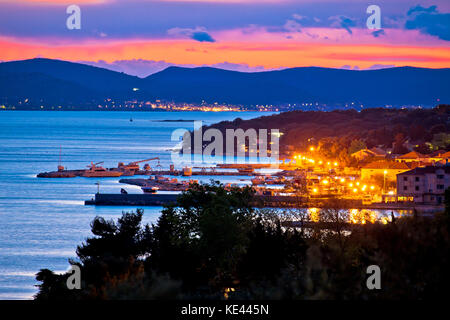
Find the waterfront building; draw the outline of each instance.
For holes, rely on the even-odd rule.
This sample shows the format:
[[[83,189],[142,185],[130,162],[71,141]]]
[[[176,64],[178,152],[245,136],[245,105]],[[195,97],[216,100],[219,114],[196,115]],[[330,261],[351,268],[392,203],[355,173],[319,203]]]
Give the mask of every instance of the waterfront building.
[[[450,185],[450,166],[428,166],[424,167],[420,167],[404,172],[397,174],[397,195],[398,201],[405,201],[418,203],[439,205],[444,203],[444,192]]]
[[[397,174],[407,171],[411,169],[406,163],[382,160],[383,161],[375,161],[370,163],[366,165],[361,168],[361,180],[370,180],[379,176],[383,176],[387,180],[395,181]]]

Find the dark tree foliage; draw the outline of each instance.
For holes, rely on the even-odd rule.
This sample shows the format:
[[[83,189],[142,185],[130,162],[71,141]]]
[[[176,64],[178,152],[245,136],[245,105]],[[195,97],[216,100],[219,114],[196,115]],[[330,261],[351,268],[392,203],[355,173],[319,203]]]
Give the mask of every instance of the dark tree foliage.
[[[441,299],[448,296],[450,259],[450,191],[446,192],[446,211],[433,217],[412,216],[395,219],[388,223],[348,224],[348,212],[341,209],[339,202],[329,204],[319,213],[318,222],[295,226],[268,212],[254,210],[251,206],[253,192],[251,188],[224,188],[218,181],[208,184],[194,185],[180,196],[177,206],[164,207],[156,224],[141,226],[143,210],[125,214],[116,222],[96,217],[91,225],[93,235],[77,248],[78,259],[74,261],[81,269],[81,290],[69,290],[66,285],[69,273],[59,275],[45,268],[37,274],[39,292],[35,298],[40,300],[97,299],[225,299],[225,291],[228,299],[409,299]],[[381,270],[381,290],[368,290],[366,268],[371,265],[378,265]]]
[[[396,147],[397,151],[404,153],[409,152],[403,148],[402,143],[406,141],[416,144],[431,142],[435,134],[450,133],[450,127],[448,121],[450,114],[450,105],[443,104],[431,109],[402,109],[372,108],[364,109],[360,112],[353,110],[336,110],[328,112],[316,111],[293,111],[236,122],[232,121],[224,121],[206,128],[215,128],[225,133],[226,129],[234,129],[241,128],[245,130],[250,128],[259,129],[278,129],[285,134],[280,139],[280,153],[290,150],[285,146],[292,146],[297,150],[303,151],[307,149],[311,143],[322,145],[322,154],[334,159],[339,154],[333,151],[338,144],[341,150],[345,150],[351,153],[359,150],[351,142],[357,140],[363,143],[369,148],[376,146],[382,146],[386,148]]]

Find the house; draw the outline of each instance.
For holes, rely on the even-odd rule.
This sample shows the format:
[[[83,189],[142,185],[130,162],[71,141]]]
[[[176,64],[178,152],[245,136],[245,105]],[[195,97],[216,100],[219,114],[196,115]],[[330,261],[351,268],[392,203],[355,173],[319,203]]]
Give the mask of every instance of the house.
[[[391,161],[382,160],[380,161],[375,161],[370,163],[366,165],[361,168],[361,180],[369,180],[377,176],[385,176],[387,180],[395,181],[397,174],[407,171],[411,169],[406,163],[403,163]]]
[[[428,155],[428,160],[429,158],[430,163],[435,164],[433,163],[447,164],[450,158],[450,152],[447,152],[443,150],[438,150]]]
[[[417,162],[428,162],[429,160],[427,155],[424,155],[416,151],[412,151],[408,153],[397,157],[396,156],[395,161],[404,163]]]
[[[362,149],[358,151],[351,154],[351,156],[358,160],[358,161],[362,161],[368,158],[381,158],[379,159],[385,158],[385,157],[387,153],[383,150],[375,147],[371,149]]]
[[[386,157],[387,153],[386,151],[382,149],[377,147],[374,147],[369,150],[370,151],[374,154],[375,157],[382,157],[382,158]]]
[[[404,172],[397,174],[397,197],[398,201],[408,201],[417,203],[438,205],[443,204],[445,191],[450,185],[450,166],[428,166],[424,167],[420,167]]]

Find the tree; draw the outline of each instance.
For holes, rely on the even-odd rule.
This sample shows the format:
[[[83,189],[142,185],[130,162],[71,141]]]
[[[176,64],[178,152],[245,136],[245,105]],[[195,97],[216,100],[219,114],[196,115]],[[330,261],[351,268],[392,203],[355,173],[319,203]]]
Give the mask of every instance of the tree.
[[[208,284],[220,288],[232,284],[237,263],[244,253],[248,240],[248,231],[252,226],[254,215],[254,210],[251,205],[254,191],[250,188],[231,188],[227,190],[218,181],[210,184],[194,184],[178,198],[178,206],[164,209],[158,222],[153,228],[154,243],[151,251],[153,258],[149,260],[153,267],[161,271],[169,271],[176,277],[191,272],[191,280],[196,278],[200,283],[191,283],[190,287],[201,284]],[[172,264],[174,255],[170,253],[176,253],[191,261],[187,265],[179,266],[185,270],[177,270],[177,264]]]
[[[405,135],[403,133],[399,133],[397,134],[396,134],[393,145],[393,153],[396,154],[404,154],[408,152],[409,150],[405,147],[404,146],[406,139]]]
[[[450,134],[444,133],[437,133],[439,134],[434,134],[433,139],[431,142],[433,148],[438,149],[448,149],[450,146]]]
[[[356,152],[367,148],[367,147],[364,141],[357,139],[354,140],[353,139],[348,150],[348,152],[350,155]]]
[[[141,226],[142,212],[125,213],[115,222],[96,217],[91,225],[93,235],[77,248],[78,261],[71,261],[81,268],[82,290],[69,290],[66,285],[69,273],[57,274],[47,269],[40,270],[36,278],[40,283],[36,299],[178,299],[182,298],[215,299],[235,298],[240,299],[430,299],[442,298],[447,293],[450,277],[446,271],[450,268],[449,252],[450,244],[448,209],[450,201],[446,191],[446,214],[437,214],[433,217],[405,216],[386,224],[367,218],[352,219],[353,212],[345,209],[346,203],[333,201],[325,203],[314,223],[302,219],[300,232],[294,218],[282,220],[277,212],[256,211],[253,207],[253,190],[249,188],[226,188],[217,182],[203,185],[193,185],[179,197],[176,206],[165,206],[156,224]],[[369,291],[365,285],[367,265],[380,265],[382,272],[383,290]],[[364,219],[365,224],[356,223]]]

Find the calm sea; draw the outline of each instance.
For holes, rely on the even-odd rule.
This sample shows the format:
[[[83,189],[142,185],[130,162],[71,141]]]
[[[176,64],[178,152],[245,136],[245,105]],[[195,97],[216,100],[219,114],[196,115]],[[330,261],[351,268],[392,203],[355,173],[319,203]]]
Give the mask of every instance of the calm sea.
[[[0,113],[0,299],[30,299],[36,292],[34,274],[44,267],[63,273],[68,267],[68,258],[75,256],[75,247],[90,235],[90,223],[95,216],[102,216],[109,219],[116,219],[125,211],[135,210],[135,207],[106,207],[84,206],[84,200],[92,198],[97,189],[96,182],[100,180],[100,192],[117,193],[123,186],[130,192],[140,192],[140,188],[118,184],[118,178],[84,178],[52,179],[36,178],[36,173],[56,170],[61,153],[62,164],[69,169],[85,168],[91,161],[96,162],[104,161],[104,167],[116,167],[118,162],[130,162],[159,156],[163,167],[168,168],[170,163],[170,149],[177,144],[171,141],[171,133],[178,128],[193,129],[193,122],[175,122],[162,120],[201,120],[206,124],[238,118],[248,119],[264,115],[256,112],[71,112],[32,111],[5,111]],[[154,222],[158,218],[161,207],[146,207],[144,213],[144,223]],[[236,183],[241,181],[239,177],[226,177],[220,181]]]

